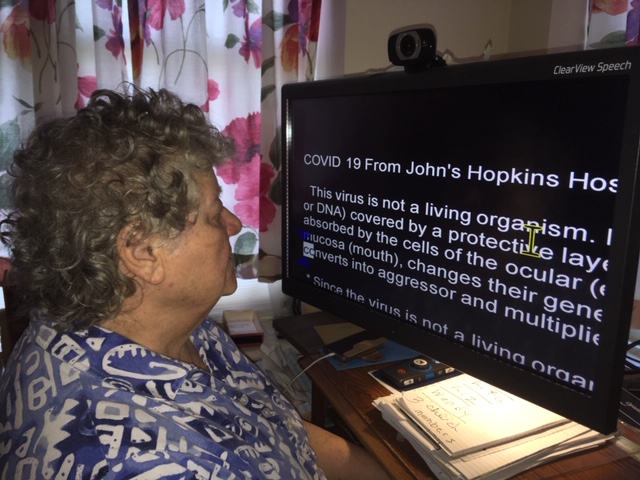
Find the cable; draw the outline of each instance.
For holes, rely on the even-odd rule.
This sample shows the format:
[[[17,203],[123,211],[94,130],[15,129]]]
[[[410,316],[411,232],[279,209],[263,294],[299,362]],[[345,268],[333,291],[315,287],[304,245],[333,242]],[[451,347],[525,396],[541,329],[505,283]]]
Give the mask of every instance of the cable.
[[[296,380],[303,374],[317,363],[323,360],[333,356],[337,353],[333,352],[332,352],[330,353],[325,355],[319,358],[314,361],[292,379],[286,387],[283,392],[283,394],[286,394]]]
[[[636,347],[640,345],[640,340],[635,340],[635,341],[628,343],[627,347],[627,351],[629,351]]]
[[[636,340],[628,343],[627,348],[627,353],[625,359],[625,367],[624,374],[626,381],[630,377],[637,377],[640,372],[640,364],[637,358],[629,354],[636,347],[640,346],[640,340]]]

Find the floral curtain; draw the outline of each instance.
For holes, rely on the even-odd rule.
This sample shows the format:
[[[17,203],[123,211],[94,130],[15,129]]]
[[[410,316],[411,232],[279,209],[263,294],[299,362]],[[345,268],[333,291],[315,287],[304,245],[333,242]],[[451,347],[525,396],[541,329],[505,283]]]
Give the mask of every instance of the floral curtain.
[[[279,165],[277,133],[279,121],[279,88],[284,83],[308,78],[313,66],[313,43],[316,39],[320,0],[145,0],[0,0],[0,209],[10,209],[6,188],[8,178],[4,173],[15,149],[37,122],[53,117],[72,115],[97,88],[119,89],[125,82],[144,88],[166,88],[179,94],[184,100],[199,105],[213,124],[236,141],[237,150],[234,158],[216,171],[223,189],[223,201],[241,220],[244,226],[234,243],[238,276],[250,279],[258,276],[258,257],[266,259],[266,278],[278,278],[279,262]]]
[[[280,207],[281,203],[280,126],[280,88],[287,83],[313,80],[314,76],[320,17],[321,0],[264,0],[263,33],[262,130],[260,200],[261,219],[260,228],[260,278],[269,282],[280,277],[281,237]]]
[[[640,21],[640,0],[591,0],[590,21],[587,42],[588,48],[601,48],[639,45]],[[632,329],[640,329],[640,265],[639,263],[637,273],[631,324]]]
[[[629,46],[638,45],[638,35],[640,31],[640,0],[591,0],[590,18],[587,44],[588,48],[603,48],[619,46]]]

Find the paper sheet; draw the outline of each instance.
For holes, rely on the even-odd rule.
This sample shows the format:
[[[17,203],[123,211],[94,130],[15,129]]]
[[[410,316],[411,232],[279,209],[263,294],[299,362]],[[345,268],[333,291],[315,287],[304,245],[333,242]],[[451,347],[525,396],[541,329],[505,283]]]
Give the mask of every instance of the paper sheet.
[[[437,443],[452,456],[461,455],[483,449],[567,422],[565,418],[468,375],[462,374],[421,388],[405,392],[399,400],[399,406],[434,438]]]

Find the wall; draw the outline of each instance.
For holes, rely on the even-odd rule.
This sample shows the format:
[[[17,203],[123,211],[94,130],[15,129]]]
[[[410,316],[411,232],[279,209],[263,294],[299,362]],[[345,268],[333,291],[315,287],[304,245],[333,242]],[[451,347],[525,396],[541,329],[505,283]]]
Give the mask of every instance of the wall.
[[[543,52],[549,49],[573,49],[582,48],[586,30],[585,17],[588,0],[535,0],[484,0],[480,1],[462,0],[345,0],[346,28],[344,58],[345,74],[361,73],[386,68],[390,65],[387,55],[387,40],[390,32],[401,27],[419,24],[432,24],[438,36],[438,50],[441,54],[447,52],[456,59],[467,60],[480,59],[489,44],[492,57],[517,54],[524,52]]]

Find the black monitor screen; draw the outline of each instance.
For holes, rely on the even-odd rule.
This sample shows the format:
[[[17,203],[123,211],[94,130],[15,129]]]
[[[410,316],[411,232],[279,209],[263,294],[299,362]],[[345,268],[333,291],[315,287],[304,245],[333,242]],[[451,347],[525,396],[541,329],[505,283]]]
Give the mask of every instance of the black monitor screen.
[[[289,85],[283,88],[284,209],[283,228],[283,290],[291,295],[598,430],[614,431],[638,258],[638,233],[635,203],[639,129],[638,104],[640,57],[636,47],[432,68],[420,74],[399,73]]]

